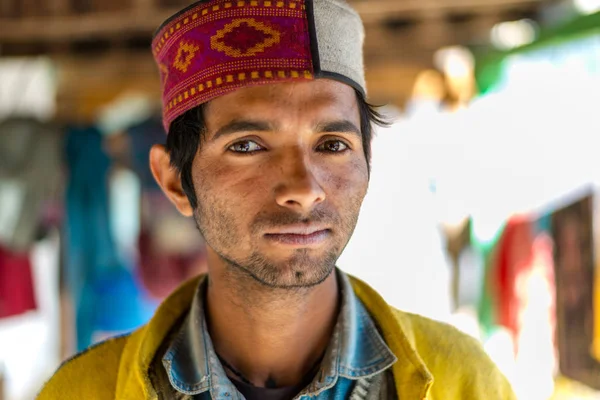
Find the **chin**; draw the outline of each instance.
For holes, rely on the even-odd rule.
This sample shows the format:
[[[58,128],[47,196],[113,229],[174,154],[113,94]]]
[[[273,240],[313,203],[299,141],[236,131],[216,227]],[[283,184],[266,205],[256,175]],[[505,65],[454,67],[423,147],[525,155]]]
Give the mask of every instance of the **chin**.
[[[337,254],[330,254],[313,257],[308,251],[298,250],[294,255],[284,260],[272,261],[254,256],[252,262],[248,263],[244,269],[257,281],[266,286],[285,289],[300,288],[306,288],[316,286],[320,284],[328,278],[335,269],[335,261],[338,259]]]

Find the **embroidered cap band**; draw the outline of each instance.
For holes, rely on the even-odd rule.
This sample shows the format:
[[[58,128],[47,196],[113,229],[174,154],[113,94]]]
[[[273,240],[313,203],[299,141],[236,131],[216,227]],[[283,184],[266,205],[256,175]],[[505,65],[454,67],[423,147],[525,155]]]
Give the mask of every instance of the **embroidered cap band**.
[[[364,30],[359,15],[343,0],[214,0],[196,2],[167,20],[157,31],[152,41],[152,51],[161,75],[163,104],[163,123],[167,133],[173,120],[193,108],[224,94],[245,86],[266,84],[285,81],[312,80],[318,78],[328,78],[344,82],[366,95],[362,49],[364,40]]]

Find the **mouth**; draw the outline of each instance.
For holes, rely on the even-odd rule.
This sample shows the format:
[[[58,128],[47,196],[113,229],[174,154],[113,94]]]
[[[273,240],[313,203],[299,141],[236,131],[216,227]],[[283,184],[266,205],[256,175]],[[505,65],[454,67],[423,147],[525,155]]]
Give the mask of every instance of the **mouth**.
[[[280,244],[292,246],[298,246],[302,247],[309,246],[316,246],[321,244],[329,238],[331,234],[331,230],[321,227],[302,225],[297,225],[295,226],[288,226],[277,229],[264,235],[267,240]]]

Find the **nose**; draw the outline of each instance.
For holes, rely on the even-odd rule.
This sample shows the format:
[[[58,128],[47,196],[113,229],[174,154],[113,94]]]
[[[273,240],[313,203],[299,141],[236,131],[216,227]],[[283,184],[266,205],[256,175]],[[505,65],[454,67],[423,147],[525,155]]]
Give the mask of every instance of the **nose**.
[[[316,205],[324,201],[326,197],[325,192],[318,180],[313,171],[314,167],[309,158],[301,154],[287,154],[283,169],[283,175],[280,183],[275,190],[276,201],[278,205],[291,209],[297,212],[309,211]]]

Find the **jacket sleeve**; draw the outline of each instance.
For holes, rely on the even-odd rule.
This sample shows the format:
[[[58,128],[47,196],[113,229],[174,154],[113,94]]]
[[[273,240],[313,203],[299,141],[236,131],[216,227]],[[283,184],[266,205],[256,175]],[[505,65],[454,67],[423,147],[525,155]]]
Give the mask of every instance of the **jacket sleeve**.
[[[461,332],[449,325],[413,315],[411,321],[414,331],[414,341],[419,353],[434,379],[428,399],[433,400],[517,400],[508,380],[484,351],[480,343],[475,339]]]
[[[79,400],[83,399],[90,400],[114,400],[119,366],[122,350],[127,340],[125,336],[108,340],[90,348],[65,362],[61,366],[44,386],[38,396],[36,400]]]

